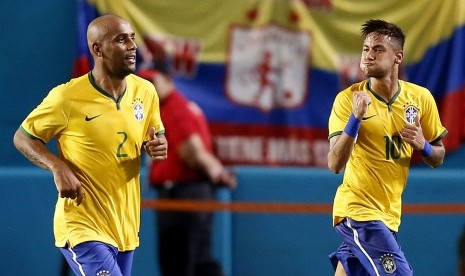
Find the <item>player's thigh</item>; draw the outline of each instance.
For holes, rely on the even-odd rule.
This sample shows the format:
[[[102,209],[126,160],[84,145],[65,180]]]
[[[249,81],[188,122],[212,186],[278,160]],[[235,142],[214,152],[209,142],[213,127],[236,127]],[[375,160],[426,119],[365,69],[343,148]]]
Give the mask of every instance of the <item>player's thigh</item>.
[[[367,270],[371,273],[376,273],[377,270],[380,275],[388,274],[399,275],[412,275],[412,270],[397,240],[396,234],[387,228],[382,222],[378,221],[358,222],[348,218],[335,228],[343,237],[345,243],[349,246],[351,251],[360,261]]]
[[[116,276],[131,275],[129,274],[122,274],[117,260],[118,252],[117,248],[101,242],[95,242],[84,242],[72,248],[69,247],[65,248],[60,248],[60,250],[66,259],[68,263],[76,275],[95,275],[104,276],[109,275]]]
[[[370,276],[370,275],[365,267],[361,262],[357,256],[355,256],[349,246],[344,242],[343,242],[339,248],[329,256],[331,262],[335,271],[335,275],[339,276],[340,275],[345,275]]]
[[[346,272],[345,271],[341,262],[338,262],[335,272],[334,276],[347,276]]]
[[[122,275],[131,275],[132,271],[132,267],[133,261],[134,251],[128,251],[124,252],[118,252],[117,258],[117,262]]]

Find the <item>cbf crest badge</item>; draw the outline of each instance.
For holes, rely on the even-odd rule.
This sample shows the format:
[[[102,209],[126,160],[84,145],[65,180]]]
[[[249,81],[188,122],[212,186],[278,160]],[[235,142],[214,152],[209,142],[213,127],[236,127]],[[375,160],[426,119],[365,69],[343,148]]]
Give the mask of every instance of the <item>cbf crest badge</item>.
[[[415,125],[415,121],[418,115],[418,109],[413,103],[407,102],[407,103],[404,107],[404,115],[406,122],[413,125],[414,123]]]
[[[105,270],[100,270],[102,271],[97,272],[96,276],[109,276],[111,275],[110,272],[111,271]]]
[[[385,254],[380,257],[380,261],[382,266],[384,270],[387,274],[392,274],[396,271],[397,267],[395,259],[393,255],[394,254]]]
[[[144,107],[142,101],[138,98],[137,98],[133,100],[132,105],[133,110],[136,121],[141,122],[144,118]]]

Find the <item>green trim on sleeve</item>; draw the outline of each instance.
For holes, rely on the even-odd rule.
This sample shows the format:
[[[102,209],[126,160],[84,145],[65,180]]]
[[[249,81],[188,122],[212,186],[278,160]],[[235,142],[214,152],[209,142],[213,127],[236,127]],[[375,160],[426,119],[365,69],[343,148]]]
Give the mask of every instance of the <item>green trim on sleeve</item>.
[[[35,140],[39,140],[43,143],[45,144],[45,143],[42,139],[35,136],[26,131],[21,125],[20,128],[20,129],[23,133],[24,134],[28,137]]]
[[[338,132],[331,133],[328,137],[328,141],[333,137],[337,136],[342,134],[342,131],[336,131]]]
[[[433,145],[439,141],[443,139],[442,138],[446,136],[448,132],[447,130],[444,130],[442,134],[437,138],[430,142],[429,143]]]

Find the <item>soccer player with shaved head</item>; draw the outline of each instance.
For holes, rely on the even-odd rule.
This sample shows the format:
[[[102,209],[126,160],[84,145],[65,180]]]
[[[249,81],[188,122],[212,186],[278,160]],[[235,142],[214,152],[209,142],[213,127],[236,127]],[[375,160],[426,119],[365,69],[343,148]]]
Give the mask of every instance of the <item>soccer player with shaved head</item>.
[[[139,244],[140,210],[140,178],[141,156],[145,150],[154,161],[167,159],[167,144],[159,111],[159,100],[153,84],[133,74],[136,69],[136,52],[135,33],[127,20],[115,15],[107,15],[96,18],[89,24],[87,32],[88,45],[95,65],[89,73],[53,88],[41,103],[27,116],[14,136],[14,144],[32,163],[51,172],[58,192],[54,218],[55,245],[59,248],[76,275],[131,275],[132,263],[134,251]],[[54,137],[58,145],[58,155],[53,154],[45,145]]]

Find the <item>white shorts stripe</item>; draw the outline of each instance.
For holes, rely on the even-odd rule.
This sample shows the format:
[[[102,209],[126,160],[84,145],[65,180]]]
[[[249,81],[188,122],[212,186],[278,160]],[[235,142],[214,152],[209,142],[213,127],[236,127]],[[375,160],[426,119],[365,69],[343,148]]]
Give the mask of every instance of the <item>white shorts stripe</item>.
[[[355,229],[353,229],[350,223],[350,219],[348,218],[346,219],[347,223],[347,226],[353,231],[354,235],[354,240],[357,245],[370,262],[377,276],[381,276],[380,275],[376,266],[371,258],[366,251],[362,246],[360,243],[358,233]]]
[[[81,276],[86,276],[86,275],[81,265],[77,260],[77,256],[73,250],[71,249],[73,248],[68,247],[68,249],[71,253],[73,257],[72,260],[73,258],[73,260],[77,265],[81,274]]]

